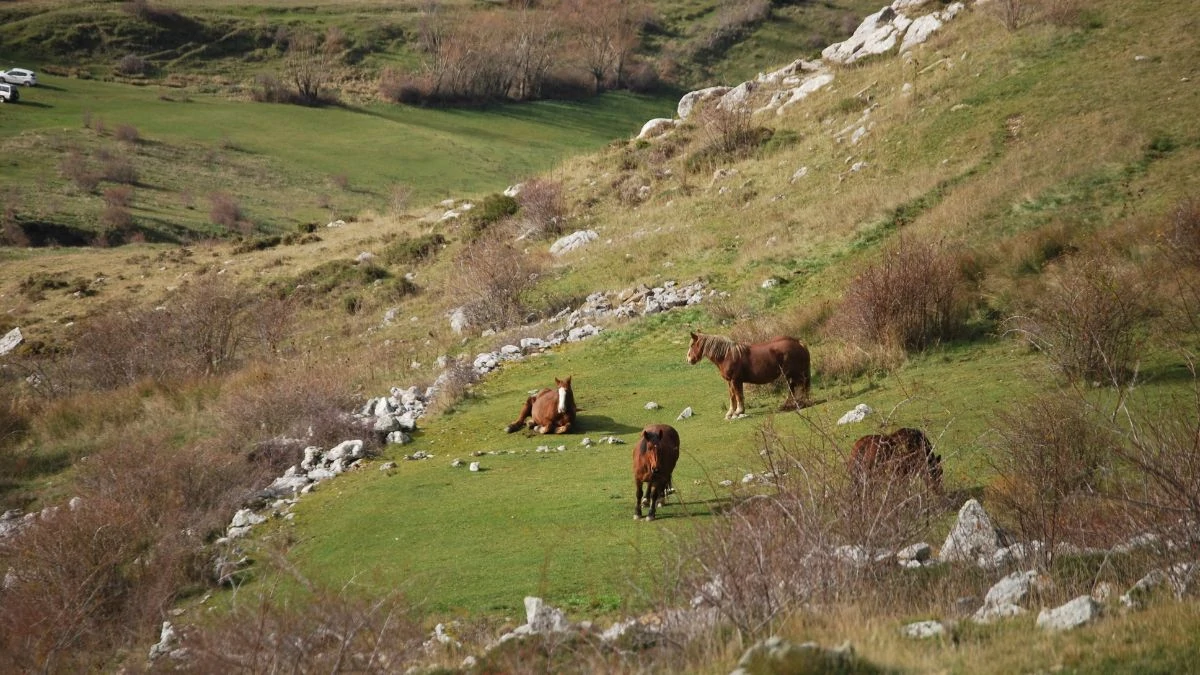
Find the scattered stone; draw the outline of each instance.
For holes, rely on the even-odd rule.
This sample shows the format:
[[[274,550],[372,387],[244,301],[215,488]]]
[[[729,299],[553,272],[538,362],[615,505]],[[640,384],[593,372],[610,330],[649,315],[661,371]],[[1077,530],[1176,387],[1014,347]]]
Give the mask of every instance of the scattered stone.
[[[872,409],[864,403],[859,403],[853,409],[844,414],[837,422],[838,426],[851,423],[856,423],[861,421],[872,412]]]
[[[649,410],[657,410],[661,408],[661,407],[657,402],[651,401],[645,404],[644,409]]]
[[[960,509],[957,520],[947,537],[939,553],[939,559],[943,562],[969,562],[990,561],[1003,544],[1002,537],[991,521],[989,516],[976,499],[969,499]]]
[[[480,462],[476,461],[477,462],[471,462],[469,466],[469,471],[473,472],[477,472],[481,471],[481,466]]]
[[[930,559],[932,554],[932,549],[930,545],[924,542],[921,542],[904,547],[897,552],[895,557],[899,561],[904,562],[911,561],[921,563]]]
[[[946,630],[945,626],[941,622],[934,620],[928,620],[905,625],[901,629],[901,634],[912,639],[926,639],[935,637],[939,637],[945,634]]]
[[[388,471],[393,470],[397,468],[397,464],[393,461],[389,461],[384,463],[380,465],[379,470],[382,471]]]
[[[23,341],[23,337],[20,327],[15,327],[6,333],[3,338],[0,338],[0,355],[6,354],[14,350]]]
[[[527,596],[524,600],[527,616],[527,624],[532,633],[556,633],[569,631],[571,626],[562,610],[548,605],[539,597]]]
[[[771,637],[752,646],[743,655],[731,675],[814,675],[826,673],[861,672],[856,668],[857,659],[849,642],[833,649],[824,648],[814,642],[796,644],[777,637]]]
[[[553,243],[550,248],[550,254],[557,256],[562,255],[579,249],[585,246],[589,243],[599,238],[599,234],[593,230],[580,230],[560,238]]]
[[[1031,570],[1024,572],[1015,572],[1003,578],[990,589],[985,597],[984,604],[973,616],[973,620],[979,623],[990,623],[996,620],[1013,617],[1022,614],[1026,611],[1021,605],[1028,598],[1033,582],[1037,577],[1036,571]]]
[[[1073,629],[1094,621],[1101,615],[1102,606],[1089,595],[1082,595],[1054,609],[1043,609],[1039,614],[1036,621],[1038,627],[1048,631],[1064,631]]]
[[[677,417],[676,419],[679,420],[687,419],[693,416],[694,413],[692,408],[690,407],[685,407]]]

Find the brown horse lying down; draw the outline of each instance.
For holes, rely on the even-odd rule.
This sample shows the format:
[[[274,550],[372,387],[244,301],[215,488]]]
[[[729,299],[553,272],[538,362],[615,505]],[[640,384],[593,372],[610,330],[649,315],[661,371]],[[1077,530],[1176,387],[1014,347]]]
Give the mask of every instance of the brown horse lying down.
[[[633,451],[633,466],[636,491],[635,520],[640,520],[642,516],[643,484],[648,484],[646,495],[649,501],[649,512],[646,520],[654,520],[657,506],[663,499],[671,482],[671,476],[679,457],[680,439],[677,431],[672,426],[661,424],[652,424],[645,427]]]
[[[525,426],[544,434],[552,432],[556,434],[567,433],[574,422],[577,411],[571,385],[572,377],[562,380],[555,378],[556,389],[544,389],[527,399],[517,419],[506,427],[507,432],[512,433]]]
[[[808,400],[810,387],[810,357],[808,349],[795,338],[780,336],[762,343],[750,344],[740,343],[726,337],[692,332],[686,359],[692,366],[706,356],[712,361],[728,384],[730,403],[725,419],[732,419],[745,414],[743,383],[768,384],[784,376],[788,386],[789,395],[783,407],[787,409],[799,409]],[[797,398],[797,387],[801,394]]]
[[[921,475],[930,489],[940,493],[942,476],[941,456],[933,452],[932,444],[921,430],[909,428],[902,428],[888,435],[869,435],[859,438],[854,444],[848,468],[852,476],[865,483],[883,471],[890,471],[891,477]]]

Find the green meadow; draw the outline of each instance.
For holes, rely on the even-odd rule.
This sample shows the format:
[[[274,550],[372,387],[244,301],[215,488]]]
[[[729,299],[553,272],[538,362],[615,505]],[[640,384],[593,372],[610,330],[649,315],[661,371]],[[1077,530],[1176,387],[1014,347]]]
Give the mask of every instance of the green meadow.
[[[397,191],[406,194],[404,203],[427,204],[446,198],[466,198],[495,191],[551,168],[573,154],[598,149],[613,140],[633,136],[646,119],[671,114],[674,99],[617,92],[582,101],[547,101],[472,109],[439,110],[386,104],[313,108],[229,99],[223,92],[200,94],[159,86],[140,86],[46,75],[40,87],[25,89],[19,105],[0,107],[0,178],[25,212],[46,222],[65,222],[84,230],[99,230],[96,221],[103,205],[99,195],[74,187],[58,167],[72,151],[90,160],[113,155],[127,158],[138,174],[131,213],[147,230],[171,241],[221,233],[208,218],[206,196],[219,191],[233,196],[260,232],[294,231],[296,224],[352,217],[365,211],[392,212]],[[112,138],[122,124],[136,129],[136,142],[122,142]]]

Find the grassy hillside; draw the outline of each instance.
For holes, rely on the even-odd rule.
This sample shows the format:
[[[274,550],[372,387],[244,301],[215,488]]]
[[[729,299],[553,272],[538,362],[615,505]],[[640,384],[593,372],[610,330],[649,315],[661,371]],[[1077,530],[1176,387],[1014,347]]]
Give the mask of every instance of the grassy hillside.
[[[786,111],[730,120],[703,113],[665,137],[616,143],[558,164],[542,178],[561,199],[552,227],[531,231],[535,203],[518,201],[512,219],[431,222],[433,196],[413,196],[411,209],[316,233],[321,240],[252,250],[221,242],[83,251],[4,251],[3,297],[17,302],[0,327],[24,325],[45,347],[18,354],[4,371],[5,502],[30,511],[81,494],[124,516],[122,504],[202,503],[179,520],[126,517],[130,532],[193,533],[187,543],[210,542],[227,524],[237,500],[212,486],[234,484],[246,492],[296,458],[270,455],[279,436],[345,437],[338,414],[389,388],[433,383],[438,357],[463,358],[554,329],[551,317],[593,292],[699,278],[717,292],[700,306],[646,318],[607,321],[602,336],[518,362],[461,389],[422,421],[413,445],[392,449],[301,499],[293,518],[256,529],[245,585],[209,600],[203,575],[181,572],[156,599],[200,633],[221,623],[200,607],[216,603],[243,625],[274,620],[259,593],[273,595],[295,621],[341,605],[311,597],[375,601],[399,592],[423,629],[452,618],[480,645],[521,621],[522,597],[537,594],[577,619],[613,618],[688,604],[702,564],[716,567],[761,545],[767,562],[785,524],[755,520],[754,505],[777,498],[771,489],[742,485],[742,475],[767,469],[762,451],[802,458],[829,510],[837,507],[849,444],[860,435],[901,425],[925,429],[944,459],[946,496],[899,529],[937,545],[966,497],[979,497],[1005,528],[1028,540],[1037,527],[1021,509],[1050,505],[1063,515],[1061,541],[1109,547],[1142,526],[1128,496],[1140,469],[1122,459],[1154,437],[1182,476],[1181,495],[1196,494],[1188,443],[1195,433],[1197,319],[1200,135],[1194,34],[1184,1],[1139,6],[1106,2],[1049,4],[1010,31],[987,6],[972,6],[907,58],[888,55],[836,70],[833,84]],[[953,565],[905,577],[893,569],[831,591],[809,611],[782,611],[753,630],[718,630],[686,642],[610,653],[587,644],[529,646],[494,669],[729,671],[747,642],[770,633],[834,644],[849,639],[867,660],[892,669],[955,672],[1177,670],[1194,650],[1195,604],[1167,602],[1065,634],[1038,632],[1031,614],[990,627],[957,622],[946,640],[915,644],[896,637],[908,620],[960,617],[959,597],[981,597],[1000,575]],[[778,413],[779,389],[750,387],[748,418],[725,422],[726,388],[711,364],[684,363],[690,329],[754,340],[784,332],[811,346],[815,375],[812,406]],[[283,109],[222,151],[252,174],[265,136],[324,115],[338,115],[370,141],[328,136],[354,186],[381,191],[393,178],[376,177],[389,152],[369,132],[412,122],[385,111]],[[167,330],[197,313],[215,323],[227,309],[196,310],[207,288],[233,295],[224,282],[252,289],[246,312],[259,331],[234,358],[187,369],[188,340],[119,341],[123,332]],[[899,334],[870,335],[862,308],[883,307],[889,284],[864,285],[888,268],[904,274],[904,289],[951,279],[956,303],[951,327],[919,344]],[[684,439],[674,501],[655,523],[633,523],[629,448],[649,421],[675,424]],[[1196,553],[1186,548],[1155,555],[1064,555],[1038,564],[1054,584],[1040,590],[1032,607],[1056,605],[1108,581],[1122,591],[1147,570]],[[558,438],[503,433],[528,392],[570,374],[581,410],[579,431]],[[1116,307],[1081,343],[1113,338],[1105,326],[1126,327],[1102,355],[1130,360],[1077,371],[1056,346],[1052,320]],[[118,615],[132,626],[122,639],[80,637],[81,651],[152,642],[161,617],[141,595],[126,594],[110,613],[74,613],[86,627]],[[179,369],[100,379],[98,366],[126,362],[94,345],[106,340],[180,361]],[[448,327],[449,310],[472,303],[479,288],[494,305],[513,303],[516,320],[482,319],[460,336]],[[431,135],[492,124],[495,111],[420,116],[412,128]],[[502,108],[514,129],[544,129],[562,119],[561,107]],[[153,143],[214,143],[145,114],[138,126]],[[556,230],[594,229],[600,237],[578,253],[549,256]],[[114,554],[113,579],[130,579],[143,551],[174,562],[165,543]],[[451,165],[522,146],[507,136],[444,158]],[[730,50],[730,73],[773,69],[748,45]],[[1099,439],[1076,456],[1049,458],[1038,447],[1079,449],[1041,433]],[[833,536],[862,513],[816,509]],[[337,162],[295,147],[270,156],[331,167]],[[836,419],[860,402],[877,412],[861,425],[837,426]],[[240,104],[199,99],[161,106],[237,111]],[[284,176],[272,198],[294,205],[303,186]],[[144,464],[170,489],[139,490]],[[626,444],[582,447],[583,437],[616,436]],[[130,306],[165,311],[121,323]],[[420,256],[403,253],[433,235],[440,241]],[[1084,477],[1048,485],[1037,481],[1070,470]],[[458,459],[482,462],[481,473],[449,466]],[[498,281],[495,262],[524,264]],[[571,122],[558,129],[565,144],[580,135]],[[456,668],[470,647],[438,661]],[[278,301],[294,314],[272,324]],[[402,460],[418,449],[433,459]]]

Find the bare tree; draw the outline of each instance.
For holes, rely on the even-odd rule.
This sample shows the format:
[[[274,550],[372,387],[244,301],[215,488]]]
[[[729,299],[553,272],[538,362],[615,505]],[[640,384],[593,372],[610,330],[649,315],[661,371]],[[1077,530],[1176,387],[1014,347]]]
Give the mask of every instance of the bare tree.
[[[559,7],[562,25],[566,26],[570,32],[570,38],[576,45],[578,52],[577,57],[582,65],[592,76],[596,93],[601,91],[610,73],[618,87],[620,83],[621,70],[628,55],[637,46],[639,39],[638,31],[644,12],[640,6],[629,0],[565,0]]]
[[[286,78],[294,85],[300,102],[311,105],[319,102],[321,90],[329,76],[332,63],[332,57],[329,51],[325,50],[316,36],[310,33],[300,33],[293,36],[290,41],[285,61]]]

